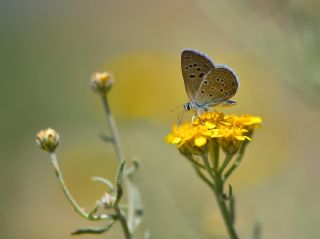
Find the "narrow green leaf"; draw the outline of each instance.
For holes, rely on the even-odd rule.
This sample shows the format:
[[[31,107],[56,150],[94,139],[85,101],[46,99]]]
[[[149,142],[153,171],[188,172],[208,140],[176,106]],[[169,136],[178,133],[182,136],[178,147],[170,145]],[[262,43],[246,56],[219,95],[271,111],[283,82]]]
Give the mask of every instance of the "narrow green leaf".
[[[114,189],[114,187],[112,183],[108,180],[102,177],[99,177],[98,176],[90,178],[94,181],[100,182],[106,185],[109,189],[108,191],[113,191]]]
[[[119,166],[116,178],[116,198],[115,205],[117,205],[121,199],[121,198],[123,194],[122,182],[123,176],[125,165],[125,160],[123,160],[120,164],[120,166]]]
[[[110,221],[105,227],[95,227],[81,228],[77,229],[70,234],[74,235],[91,234],[101,234],[107,231],[111,228],[114,223],[114,221]]]

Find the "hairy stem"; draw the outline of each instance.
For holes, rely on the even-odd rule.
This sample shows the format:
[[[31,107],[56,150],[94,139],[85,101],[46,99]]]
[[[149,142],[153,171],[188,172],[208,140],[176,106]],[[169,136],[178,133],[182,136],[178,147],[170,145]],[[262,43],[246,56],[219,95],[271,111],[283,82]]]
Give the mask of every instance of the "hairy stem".
[[[245,152],[246,146],[248,145],[249,141],[247,140],[245,141],[244,141],[240,147],[237,157],[233,164],[229,169],[224,175],[224,180],[227,180],[233,172],[238,166],[241,162]]]
[[[119,135],[116,124],[110,109],[108,101],[107,95],[103,94],[104,95],[101,95],[102,104],[105,112],[106,117],[110,131],[112,140],[111,142],[113,143],[118,161],[122,163],[125,159],[123,150]],[[121,213],[121,217],[119,219],[127,239],[132,237],[131,233],[132,235],[130,228],[131,223],[127,223],[133,220],[134,215],[135,211],[135,207],[133,197],[132,199],[129,193],[127,197],[128,203],[128,221],[121,211],[118,211]],[[127,187],[127,191],[130,191],[130,178],[126,176],[123,178],[126,189]]]
[[[221,213],[229,235],[230,239],[238,239],[238,237],[236,231],[234,227],[232,216],[232,212],[227,208],[226,202],[224,198],[224,194],[223,190],[224,182],[221,177],[221,176],[218,172],[218,168],[214,169],[217,171],[213,171],[210,165],[210,163],[207,155],[203,155],[202,157],[208,173],[210,175],[212,179],[215,183],[211,187],[211,188],[214,193]],[[219,155],[214,153],[214,157],[219,157]],[[213,159],[213,162],[218,160],[217,159]]]
[[[77,213],[88,220],[99,220],[112,219],[112,217],[110,217],[107,215],[93,215],[90,213],[88,213],[81,208],[75,200],[68,189],[63,178],[62,172],[61,172],[57,158],[56,154],[54,153],[50,153],[50,156],[51,162],[55,171],[56,176],[65,195],[72,206]]]
[[[113,141],[112,141],[114,145],[117,157],[117,158],[121,163],[124,159],[125,160],[123,151],[122,146],[117,128],[112,114],[110,109],[107,96],[103,94],[104,95],[101,95],[102,104],[105,112],[106,118],[108,122],[108,124]]]
[[[125,238],[128,239],[132,239],[132,236],[128,226],[128,224],[125,216],[122,212],[118,205],[114,207],[114,209],[117,215],[118,219],[120,222],[125,235]]]

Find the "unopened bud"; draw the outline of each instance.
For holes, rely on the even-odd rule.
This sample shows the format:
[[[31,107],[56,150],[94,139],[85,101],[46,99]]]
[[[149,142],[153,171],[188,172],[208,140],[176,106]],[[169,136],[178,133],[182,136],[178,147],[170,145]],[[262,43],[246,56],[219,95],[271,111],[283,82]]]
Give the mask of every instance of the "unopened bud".
[[[36,141],[39,147],[44,150],[50,152],[54,152],[59,143],[60,136],[59,135],[54,129],[48,128],[43,130],[42,130],[38,133],[36,137]]]
[[[114,196],[112,193],[105,193],[105,195],[101,198],[99,202],[101,206],[102,207],[106,209],[109,209],[113,207],[116,200],[115,194]]]
[[[96,72],[98,73],[94,73],[91,78],[91,86],[94,91],[100,93],[107,93],[111,88],[113,84],[113,78],[111,74],[107,72]]]

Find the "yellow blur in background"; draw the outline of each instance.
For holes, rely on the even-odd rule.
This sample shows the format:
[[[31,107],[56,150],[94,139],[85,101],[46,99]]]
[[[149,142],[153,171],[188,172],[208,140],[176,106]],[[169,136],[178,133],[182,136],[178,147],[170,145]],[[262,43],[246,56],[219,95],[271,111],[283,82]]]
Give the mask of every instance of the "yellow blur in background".
[[[194,48],[207,53],[215,63],[229,64],[240,76],[240,89],[235,98],[238,103],[235,107],[217,109],[227,113],[248,113],[263,117],[263,127],[256,132],[241,165],[231,179],[237,202],[237,215],[236,224],[241,238],[250,238],[254,223],[261,222],[263,238],[318,238],[318,225],[320,221],[319,162],[319,143],[320,69],[320,40],[319,2],[310,0],[304,1],[235,1],[178,0],[150,1],[145,0],[133,1],[45,1],[35,0],[19,1],[14,0],[0,2],[1,30],[0,46],[1,88],[1,110],[0,207],[2,216],[0,220],[1,238],[71,238],[69,233],[75,228],[89,224],[75,214],[60,190],[47,156],[36,147],[35,136],[40,129],[50,126],[61,134],[61,143],[57,152],[66,181],[72,193],[82,206],[89,209],[103,194],[105,187],[91,181],[90,176],[114,177],[117,165],[112,147],[99,140],[99,133],[107,133],[106,124],[99,99],[90,89],[90,77],[93,72],[107,70],[113,73],[115,82],[110,94],[110,104],[118,125],[127,157],[138,157],[143,165],[135,178],[141,189],[146,210],[145,227],[149,228],[152,238],[226,238],[226,232],[213,196],[197,177],[188,163],[171,145],[167,145],[164,139],[178,119],[178,115],[187,99],[184,89],[180,65],[180,53],[185,48]],[[117,226],[107,234],[98,237],[122,238],[121,227]],[[97,238],[97,236],[82,236],[86,238]]]

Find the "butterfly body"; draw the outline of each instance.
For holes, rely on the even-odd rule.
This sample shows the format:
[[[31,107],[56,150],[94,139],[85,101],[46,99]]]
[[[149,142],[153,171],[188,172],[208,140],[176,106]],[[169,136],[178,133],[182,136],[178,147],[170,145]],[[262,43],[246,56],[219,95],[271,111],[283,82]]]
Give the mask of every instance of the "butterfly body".
[[[230,105],[237,103],[230,98],[235,95],[239,86],[239,79],[233,70],[226,65],[222,65],[214,64],[208,56],[196,50],[190,49],[185,49],[181,55],[181,66],[185,87],[189,100],[190,101],[183,105],[185,110],[190,110],[194,109],[198,115],[219,104]]]

